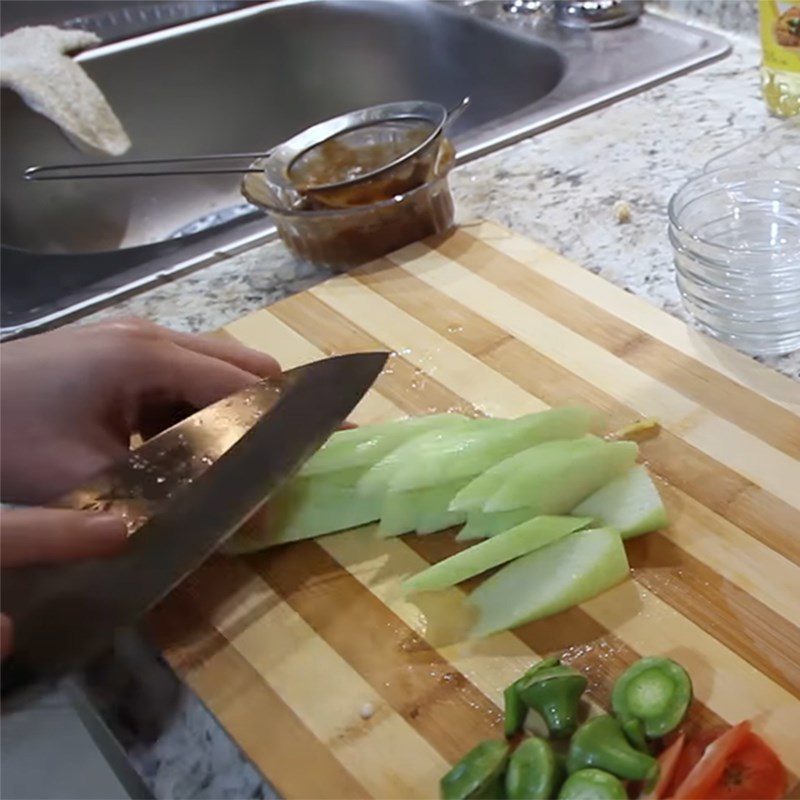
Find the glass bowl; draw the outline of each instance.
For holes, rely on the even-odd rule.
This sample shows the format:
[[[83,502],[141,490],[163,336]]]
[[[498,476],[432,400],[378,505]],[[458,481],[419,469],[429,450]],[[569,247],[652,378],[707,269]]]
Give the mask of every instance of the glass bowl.
[[[306,208],[289,204],[281,190],[270,183],[263,171],[246,174],[242,182],[241,192],[252,203],[267,211],[284,243],[297,256],[338,271],[372,260],[425,237],[445,231],[452,227],[454,219],[454,205],[448,182],[448,176],[454,159],[441,159],[432,177],[409,191],[366,205],[355,205],[339,208]],[[263,160],[253,165],[261,167]]]
[[[772,355],[790,352],[800,347],[800,169],[790,164],[783,168],[761,165],[724,167],[692,178],[671,198],[669,205],[669,236],[673,248],[677,282],[685,307],[707,332],[752,355]]]

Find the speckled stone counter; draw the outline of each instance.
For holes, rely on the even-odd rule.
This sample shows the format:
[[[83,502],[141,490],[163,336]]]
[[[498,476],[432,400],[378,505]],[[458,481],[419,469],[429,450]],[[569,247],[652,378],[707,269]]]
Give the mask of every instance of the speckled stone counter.
[[[456,169],[451,180],[460,219],[489,218],[537,240],[674,315],[686,319],[674,281],[671,252],[666,233],[668,199],[684,180],[713,157],[778,124],[766,113],[759,91],[759,48],[754,40],[730,33],[735,52],[725,60]],[[157,797],[247,797],[269,794],[269,790],[199,703],[183,688],[174,686],[172,702],[161,705],[160,725],[136,739],[145,695],[152,694],[152,678],[122,716],[105,695],[103,706],[118,731],[122,730],[133,762]],[[271,242],[132,299],[96,317],[124,313],[144,316],[178,329],[211,330],[328,277],[327,271],[294,260],[279,242]],[[792,377],[800,378],[800,352],[764,361]],[[618,222],[613,206],[620,199],[630,204],[631,220],[624,224]],[[163,667],[157,681],[175,681]]]

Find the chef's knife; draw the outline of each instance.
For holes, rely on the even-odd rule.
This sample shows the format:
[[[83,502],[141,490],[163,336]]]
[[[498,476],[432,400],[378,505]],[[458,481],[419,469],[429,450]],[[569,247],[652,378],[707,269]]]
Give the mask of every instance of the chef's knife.
[[[223,451],[215,462],[193,477],[178,476],[177,481],[189,484],[172,493],[151,518],[152,504],[136,505],[141,498],[131,497],[137,516],[128,519],[135,532],[120,553],[108,558],[2,570],[2,610],[14,620],[14,653],[2,666],[2,693],[43,678],[56,677],[77,668],[105,647],[118,629],[131,625],[219,547],[338,427],[362,397],[382,369],[388,354],[377,352],[340,356],[311,364],[284,374],[278,393],[270,382],[263,383],[271,398],[266,409],[256,410],[252,425],[242,436],[240,412],[233,427],[240,439],[219,446],[219,436],[231,438],[224,425],[226,409],[232,422],[243,401],[219,405],[201,412],[162,435],[164,444],[204,434],[204,421],[217,420],[211,437]],[[157,439],[141,448],[150,456],[137,463],[136,450],[122,471],[153,474],[153,486],[162,486],[168,479],[159,473]],[[70,496],[70,505],[81,506],[81,491]],[[104,477],[89,486],[116,484]],[[251,405],[260,397],[251,393],[244,395]],[[120,490],[116,485],[117,498],[106,505],[117,508]],[[98,507],[96,492],[88,491],[94,506]]]

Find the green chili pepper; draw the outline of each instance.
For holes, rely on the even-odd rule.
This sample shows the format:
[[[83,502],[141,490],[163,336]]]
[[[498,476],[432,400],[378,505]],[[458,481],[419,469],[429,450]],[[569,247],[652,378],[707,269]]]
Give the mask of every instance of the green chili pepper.
[[[642,752],[649,754],[649,749],[644,732],[644,728],[640,720],[632,717],[630,718],[623,718],[619,719],[621,727],[628,741],[633,747]]]
[[[624,786],[615,776],[601,770],[592,768],[588,768],[577,771],[568,778],[563,785],[558,795],[558,800],[627,800],[628,796]]]
[[[555,657],[549,657],[535,664],[519,679],[507,687],[504,691],[504,707],[505,711],[504,722],[504,730],[506,737],[510,737],[517,733],[522,727],[527,713],[527,708],[519,696],[518,687],[521,682],[538,671],[559,665],[559,659]]]
[[[505,780],[506,796],[511,800],[546,800],[555,796],[555,792],[563,779],[563,769],[556,757],[550,744],[542,739],[534,737],[523,741],[510,757]]]
[[[550,656],[538,662],[528,669],[522,677],[525,678],[531,676],[537,672],[557,666],[561,664],[560,659],[555,656]]]
[[[588,767],[594,767],[611,773],[619,778],[645,781],[649,783],[658,776],[658,763],[653,757],[635,750],[628,742],[618,721],[609,715],[601,715],[589,720],[578,729],[571,740],[567,759],[567,768],[570,774]]]
[[[524,722],[527,711],[526,707],[519,696],[516,683],[513,683],[506,688],[504,692],[504,732],[506,737],[510,737],[517,733],[521,728]]]
[[[469,798],[498,798],[503,796],[503,779],[508,758],[509,746],[504,742],[488,740],[479,744],[468,753],[440,780],[440,795],[443,800],[465,800]]]
[[[520,679],[517,686],[519,695],[525,705],[540,713],[546,724],[551,738],[566,738],[574,732],[577,726],[581,696],[587,685],[587,678],[567,665],[559,665],[539,670]]]
[[[645,737],[654,738],[662,736],[677,728],[685,715],[692,697],[692,686],[689,676],[681,666],[670,659],[658,657],[641,658],[625,671],[616,682],[612,694],[612,706],[615,713],[622,720],[633,718],[642,721]]]

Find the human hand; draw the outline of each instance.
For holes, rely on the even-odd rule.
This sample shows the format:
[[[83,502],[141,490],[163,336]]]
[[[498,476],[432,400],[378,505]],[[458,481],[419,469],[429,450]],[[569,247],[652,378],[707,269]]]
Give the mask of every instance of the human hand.
[[[280,374],[279,364],[271,357],[229,340],[175,332],[148,322],[133,319],[62,329],[21,340],[4,343],[0,349],[0,400],[3,418],[0,427],[0,481],[3,501],[38,505],[59,497],[125,455],[133,432],[149,433],[175,421],[176,411],[186,415],[262,379]]]
[[[119,550],[126,542],[127,530],[123,519],[108,513],[86,512],[62,509],[31,508],[27,509],[4,509],[0,514],[0,565],[3,569],[38,564],[109,555]],[[0,658],[5,658],[13,648],[13,624],[7,615],[0,614]]]

